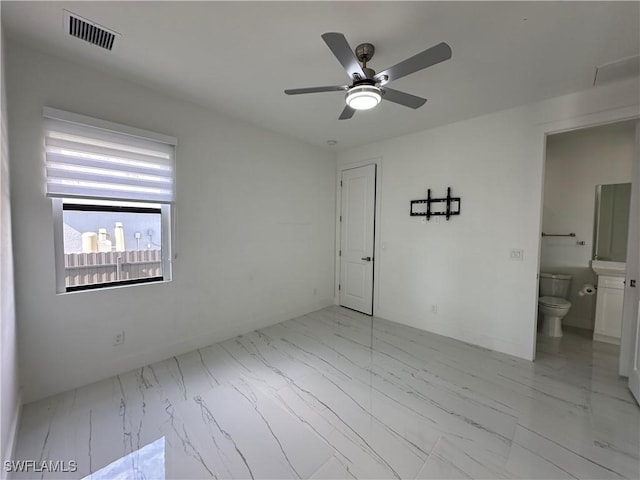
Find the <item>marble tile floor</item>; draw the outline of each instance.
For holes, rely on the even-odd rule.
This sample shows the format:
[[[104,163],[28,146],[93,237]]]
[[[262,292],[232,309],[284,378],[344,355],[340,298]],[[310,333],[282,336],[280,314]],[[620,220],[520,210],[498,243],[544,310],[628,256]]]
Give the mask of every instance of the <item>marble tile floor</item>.
[[[38,471],[15,473],[9,478],[165,479],[240,478],[269,479],[302,478],[396,478],[411,479],[458,478],[595,479],[640,478],[640,410],[617,372],[618,347],[596,342],[568,330],[560,341],[539,336],[537,361],[533,363],[334,306],[24,406],[15,460],[34,460]]]

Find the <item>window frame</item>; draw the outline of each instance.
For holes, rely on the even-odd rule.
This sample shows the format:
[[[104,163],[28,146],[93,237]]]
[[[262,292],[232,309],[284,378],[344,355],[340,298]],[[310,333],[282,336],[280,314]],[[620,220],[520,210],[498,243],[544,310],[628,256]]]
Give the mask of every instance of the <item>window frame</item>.
[[[107,192],[86,191],[86,195],[81,193],[49,191],[49,176],[46,172],[47,185],[44,192],[52,202],[54,262],[56,287],[57,294],[94,290],[117,288],[139,284],[170,282],[172,278],[173,243],[175,236],[174,204],[176,188],[175,183],[176,177],[175,153],[177,145],[177,138],[171,136],[141,129],[93,117],[43,106],[43,118],[46,144],[48,124],[77,125],[71,130],[63,126],[61,132],[75,132],[93,138],[92,132],[96,132],[96,139],[100,142],[119,142],[127,137],[123,144],[134,149],[143,149],[151,147],[151,150],[169,155],[158,157],[168,159],[157,164],[168,165],[172,173],[171,198],[152,198],[146,195],[142,197],[136,195],[129,198],[122,195],[111,195]],[[158,205],[161,216],[161,254],[162,276],[150,277],[142,279],[127,280],[66,287],[65,274],[64,231],[64,203],[72,204],[81,205],[83,210],[92,211],[125,211],[120,204],[127,204],[126,210],[144,213],[145,205]],[[48,161],[48,154],[45,147],[45,166]]]
[[[172,204],[159,204],[159,208],[111,205],[105,205],[105,200],[99,200],[100,204],[91,204],[90,202],[98,199],[84,198],[79,198],[83,203],[73,203],[74,198],[65,198],[53,197],[51,199],[53,210],[53,222],[55,267],[56,273],[56,293],[60,294],[125,287],[135,285],[170,282],[172,278],[171,220]],[[160,276],[110,282],[95,283],[84,285],[73,285],[67,288],[65,274],[64,255],[64,217],[65,203],[74,207],[66,210],[79,210],[93,212],[99,211],[113,212],[126,211],[136,213],[160,213],[160,234],[162,275]],[[131,203],[120,200],[109,200],[115,203]]]
[[[74,199],[53,197],[52,199],[54,235],[54,246],[56,281],[56,293],[61,294],[96,290],[117,288],[135,285],[170,282],[172,278],[171,220],[172,204],[159,204],[159,208],[111,205],[105,205],[104,200],[100,200],[100,204],[91,204],[90,201],[98,199],[81,198],[82,203],[73,203]],[[126,211],[136,213],[161,213],[161,254],[162,276],[149,277],[137,279],[72,286],[66,286],[65,270],[64,233],[64,218],[65,202],[69,206],[74,205],[69,210],[96,211],[107,211],[111,212]],[[115,203],[130,203],[119,200],[111,200]]]

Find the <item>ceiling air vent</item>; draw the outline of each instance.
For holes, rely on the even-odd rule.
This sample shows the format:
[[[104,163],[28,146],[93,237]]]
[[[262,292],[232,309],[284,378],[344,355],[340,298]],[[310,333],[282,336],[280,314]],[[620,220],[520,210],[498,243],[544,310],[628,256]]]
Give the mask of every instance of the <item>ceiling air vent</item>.
[[[71,12],[64,10],[64,27],[66,32],[70,35],[90,43],[108,50],[112,50],[116,39],[120,34],[89,20],[83,18]]]

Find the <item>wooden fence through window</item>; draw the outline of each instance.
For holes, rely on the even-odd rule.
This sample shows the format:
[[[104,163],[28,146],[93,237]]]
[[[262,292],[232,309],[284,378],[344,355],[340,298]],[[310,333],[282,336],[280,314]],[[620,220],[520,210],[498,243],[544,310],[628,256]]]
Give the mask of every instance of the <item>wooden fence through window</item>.
[[[82,285],[112,282],[162,276],[161,250],[133,250],[122,252],[79,253],[65,254],[65,283],[66,287]]]

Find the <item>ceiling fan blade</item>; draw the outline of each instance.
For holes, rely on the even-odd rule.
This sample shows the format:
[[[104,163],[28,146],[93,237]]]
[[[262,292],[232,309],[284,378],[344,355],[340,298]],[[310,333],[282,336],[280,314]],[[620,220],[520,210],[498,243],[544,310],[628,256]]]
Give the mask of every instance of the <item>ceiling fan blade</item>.
[[[352,108],[348,105],[346,105],[341,114],[339,117],[339,120],[349,119],[352,118],[356,110]]]
[[[419,108],[426,103],[426,99],[403,92],[385,87],[382,88],[384,93],[382,97],[383,99],[402,105],[415,109]]]
[[[343,34],[334,32],[331,32],[322,34],[322,38],[333,53],[337,58],[351,79],[352,79],[356,73],[361,79],[367,78],[354,53]]]
[[[284,91],[285,94],[290,95],[294,95],[303,94],[324,92],[335,91],[346,91],[348,88],[347,84],[342,86],[327,86],[304,88],[292,89],[288,89]]]
[[[387,77],[386,82],[398,79],[415,72],[446,60],[450,59],[452,54],[451,49],[448,44],[443,42],[439,44],[413,56],[377,74],[374,78],[381,79]]]

